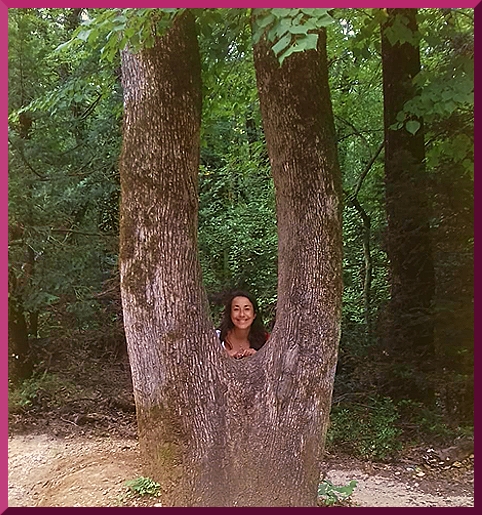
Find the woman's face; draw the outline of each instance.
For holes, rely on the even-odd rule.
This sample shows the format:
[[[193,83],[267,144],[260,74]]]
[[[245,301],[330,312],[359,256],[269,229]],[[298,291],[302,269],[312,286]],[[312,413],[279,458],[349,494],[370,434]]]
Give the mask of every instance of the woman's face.
[[[247,298],[242,296],[238,296],[233,299],[231,306],[231,319],[235,327],[241,329],[245,329],[250,328],[256,316],[254,312],[254,308],[252,302]]]

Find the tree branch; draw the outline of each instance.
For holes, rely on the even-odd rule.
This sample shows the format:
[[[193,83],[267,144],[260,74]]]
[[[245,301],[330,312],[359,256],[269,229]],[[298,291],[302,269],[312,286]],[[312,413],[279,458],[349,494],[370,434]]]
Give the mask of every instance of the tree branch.
[[[14,144],[14,143],[9,136],[8,141],[14,150],[18,151],[18,152],[23,163],[27,166],[29,170],[39,177],[40,179],[44,180],[48,179],[47,178],[35,170],[25,157],[23,152],[21,148]]]
[[[359,178],[353,194],[353,197],[357,197],[358,194],[360,190],[364,180],[384,147],[384,141],[382,141],[374,154],[366,166]]]

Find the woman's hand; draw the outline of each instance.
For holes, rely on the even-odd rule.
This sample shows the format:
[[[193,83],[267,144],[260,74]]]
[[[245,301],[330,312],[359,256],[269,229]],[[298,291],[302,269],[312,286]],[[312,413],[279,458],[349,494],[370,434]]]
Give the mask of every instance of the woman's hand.
[[[249,348],[242,351],[236,352],[238,353],[234,354],[234,358],[239,359],[250,356],[254,355],[257,351],[256,350],[252,348]]]

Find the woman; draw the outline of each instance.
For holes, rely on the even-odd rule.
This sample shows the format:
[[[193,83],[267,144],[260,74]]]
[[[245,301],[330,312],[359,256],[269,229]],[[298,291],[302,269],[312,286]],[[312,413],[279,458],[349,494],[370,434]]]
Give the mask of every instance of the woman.
[[[218,333],[222,343],[227,351],[229,355],[237,359],[253,355],[264,345],[269,335],[265,330],[263,324],[256,301],[251,295],[243,291],[234,291],[229,296],[225,304],[223,316]]]

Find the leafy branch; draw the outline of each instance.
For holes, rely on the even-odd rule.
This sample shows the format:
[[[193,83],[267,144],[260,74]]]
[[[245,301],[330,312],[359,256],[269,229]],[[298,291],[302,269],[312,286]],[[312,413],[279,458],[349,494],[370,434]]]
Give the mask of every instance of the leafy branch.
[[[328,12],[332,9],[321,8],[299,9],[273,8],[275,9],[253,9],[253,43],[256,44],[264,37],[273,44],[272,49],[278,59],[281,66],[286,58],[296,52],[301,52],[317,48],[319,31],[335,21]]]

